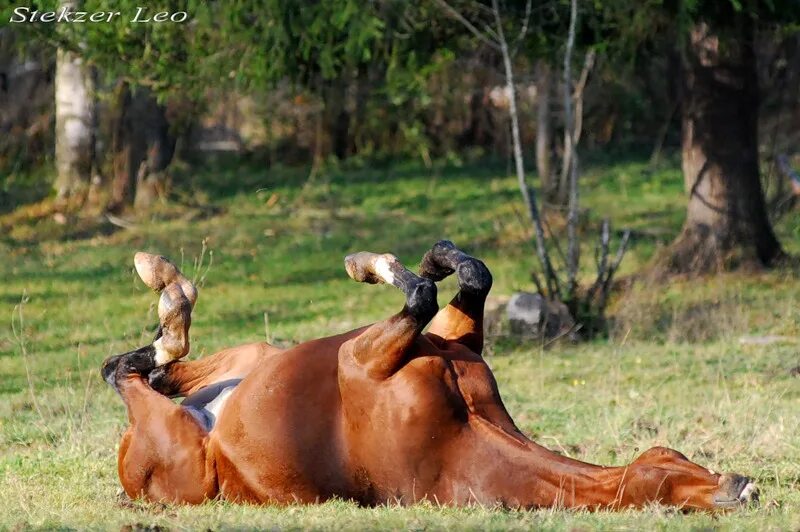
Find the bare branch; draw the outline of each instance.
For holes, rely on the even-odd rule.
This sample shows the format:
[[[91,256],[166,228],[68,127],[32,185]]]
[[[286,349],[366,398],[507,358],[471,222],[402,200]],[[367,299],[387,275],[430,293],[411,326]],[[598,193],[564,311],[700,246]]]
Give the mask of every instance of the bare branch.
[[[607,304],[607,300],[612,280],[616,272],[619,267],[627,249],[631,232],[629,229],[624,232],[614,260],[610,266],[606,275],[606,277],[601,288],[600,297],[598,304],[599,312],[602,315]]]
[[[577,146],[580,141],[582,131],[583,111],[583,95],[590,71],[592,70],[595,60],[595,53],[594,49],[590,49],[586,54],[581,74],[574,90],[573,97],[575,104],[575,124],[573,134],[573,146]]]
[[[527,33],[532,9],[532,0],[527,0],[526,4],[525,13],[523,24],[512,48],[511,55],[515,56],[525,37]]]
[[[600,241],[597,247],[597,276],[595,281],[587,293],[587,304],[591,302],[597,290],[604,284],[608,262],[610,234],[610,225],[607,218],[602,222]]]
[[[577,274],[579,258],[579,244],[577,238],[578,206],[578,163],[575,145],[575,125],[573,117],[571,86],[572,82],[571,65],[572,54],[574,46],[577,17],[577,0],[571,0],[571,9],[569,30],[564,59],[564,102],[565,124],[565,159],[569,156],[566,166],[569,176],[567,230],[568,237],[567,260],[567,299],[574,299],[577,287]]]
[[[488,45],[495,50],[500,50],[500,45],[488,37],[483,33],[461,14],[444,0],[434,0],[437,4],[453,18],[457,20],[477,38],[483,43]]]
[[[547,221],[546,215],[542,212],[541,218],[543,227],[549,235],[549,237],[553,244],[553,248],[555,249],[559,259],[560,259],[565,266],[567,263],[566,258],[563,252],[558,238],[552,229]]]
[[[624,232],[618,249],[614,261],[609,269],[609,273],[613,275],[616,271],[620,265],[628,246],[629,241],[631,233],[630,229],[624,230]]]
[[[506,89],[509,94],[509,111],[511,122],[513,149],[518,185],[529,212],[535,230],[537,254],[544,273],[548,291],[547,297],[560,297],[560,287],[545,245],[545,237],[537,205],[535,192],[526,182],[519,126],[513,70],[508,47],[503,28],[498,1],[492,0],[495,22],[505,73]]]

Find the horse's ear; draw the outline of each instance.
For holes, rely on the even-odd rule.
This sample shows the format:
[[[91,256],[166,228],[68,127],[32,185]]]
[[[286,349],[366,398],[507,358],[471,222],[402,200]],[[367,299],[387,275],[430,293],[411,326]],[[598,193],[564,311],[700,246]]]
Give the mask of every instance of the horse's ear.
[[[137,272],[142,281],[149,287],[155,291],[160,293],[172,283],[178,283],[183,293],[193,307],[197,298],[197,290],[195,286],[189,279],[185,277],[175,265],[165,257],[142,252],[137,252],[134,257],[134,264]]]

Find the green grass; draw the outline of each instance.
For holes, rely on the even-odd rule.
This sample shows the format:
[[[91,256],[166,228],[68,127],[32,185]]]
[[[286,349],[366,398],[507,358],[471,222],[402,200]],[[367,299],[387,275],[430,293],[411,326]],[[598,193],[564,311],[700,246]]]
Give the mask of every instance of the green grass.
[[[355,250],[391,251],[412,266],[435,240],[446,236],[485,260],[495,275],[495,295],[528,288],[533,256],[515,182],[504,170],[489,166],[425,170],[413,165],[325,174],[306,187],[303,172],[228,164],[181,177],[178,197],[191,198],[192,207],[161,206],[131,230],[114,231],[83,219],[59,226],[48,218],[14,223],[0,239],[0,477],[0,529],[54,527],[116,529],[126,525],[158,525],[176,529],[261,528],[682,529],[797,529],[800,525],[800,382],[787,371],[800,363],[795,340],[764,346],[741,345],[738,338],[747,334],[775,334],[798,338],[798,281],[793,271],[758,272],[652,286],[639,283],[613,302],[614,329],[611,338],[547,349],[498,340],[489,359],[507,406],[522,429],[539,442],[582,460],[621,464],[652,445],[668,445],[713,468],[752,475],[762,487],[762,507],[722,516],[687,515],[658,508],[637,512],[504,511],[490,508],[386,507],[363,509],[343,500],[310,507],[253,507],[214,502],[199,507],[124,505],[117,501],[116,447],[126,422],[121,401],[99,378],[98,368],[104,357],[144,344],[154,330],[156,297],[134,276],[131,257],[137,249],[171,255],[191,275],[201,275],[192,264],[205,242],[214,255],[192,319],[193,357],[266,336],[287,344],[342,331],[386,316],[402,305],[402,296],[389,288],[356,285],[344,275],[342,256]],[[637,237],[621,273],[635,273],[680,229],[684,201],[680,174],[675,163],[652,172],[637,160],[588,166],[583,180],[584,232],[594,234],[604,213],[611,217],[615,228],[634,227]],[[792,212],[776,227],[787,250],[798,252],[799,215]],[[584,245],[585,279],[590,279],[593,238]],[[454,287],[449,281],[440,290],[442,301]]]

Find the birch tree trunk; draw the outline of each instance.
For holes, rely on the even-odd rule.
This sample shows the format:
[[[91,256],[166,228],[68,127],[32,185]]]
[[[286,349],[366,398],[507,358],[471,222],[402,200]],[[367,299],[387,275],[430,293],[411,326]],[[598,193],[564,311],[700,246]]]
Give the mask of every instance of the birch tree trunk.
[[[55,152],[57,175],[55,186],[58,198],[64,200],[84,197],[90,184],[94,157],[95,117],[96,112],[94,75],[93,70],[78,54],[60,48],[57,52],[55,79]],[[78,2],[67,0],[61,2],[61,6],[76,9]]]
[[[571,0],[571,13],[569,31],[564,60],[564,86],[565,144],[564,148],[565,164],[565,172],[562,176],[562,182],[566,177],[566,188],[568,209],[567,224],[568,247],[567,252],[567,286],[566,301],[572,312],[575,312],[574,303],[577,287],[577,274],[580,248],[577,233],[578,211],[578,157],[576,147],[576,122],[574,118],[572,104],[572,85],[571,62],[575,39],[576,24],[578,15],[577,8],[577,0]]]
[[[537,254],[544,272],[549,297],[560,298],[560,289],[557,278],[545,246],[545,236],[539,213],[534,190],[527,184],[524,167],[524,163],[520,133],[513,69],[509,50],[503,29],[498,2],[497,0],[492,0],[499,46],[503,61],[506,85],[506,89],[509,96],[509,112],[511,120],[512,141],[516,172],[520,191],[534,226]]]
[[[536,159],[537,171],[540,178],[542,192],[546,198],[551,198],[554,191],[554,186],[551,165],[551,122],[550,99],[552,80],[550,67],[545,60],[539,60],[536,66],[537,110]]]

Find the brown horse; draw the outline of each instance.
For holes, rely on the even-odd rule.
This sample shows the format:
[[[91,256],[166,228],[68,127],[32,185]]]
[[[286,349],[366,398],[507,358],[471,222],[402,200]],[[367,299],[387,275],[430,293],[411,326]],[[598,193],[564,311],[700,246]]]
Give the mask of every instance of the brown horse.
[[[692,462],[679,452],[661,447],[648,450],[627,466],[598,466],[567,458],[536,444],[518,430],[502,403],[492,372],[482,357],[484,304],[493,280],[484,263],[459,251],[451,242],[440,241],[423,257],[420,277],[406,269],[394,256],[361,252],[345,258],[346,271],[355,281],[393,284],[406,295],[403,310],[383,321],[341,335],[310,341],[284,351],[263,342],[232,348],[197,361],[176,361],[189,351],[188,328],[196,293],[193,285],[165,258],[139,253],[134,260],[144,283],[161,292],[159,332],[151,345],[106,360],[102,376],[123,396],[130,423],[119,448],[118,471],[127,495],[157,501],[197,503],[217,497],[243,502],[312,503],[339,496],[368,506],[394,500],[407,505],[423,500],[456,505],[475,503],[527,508],[550,507],[613,509],[659,503],[688,509],[725,510],[757,499],[757,491],[748,477],[718,474]],[[455,272],[460,290],[448,306],[438,311],[436,281]],[[186,396],[180,405],[168,397]]]

